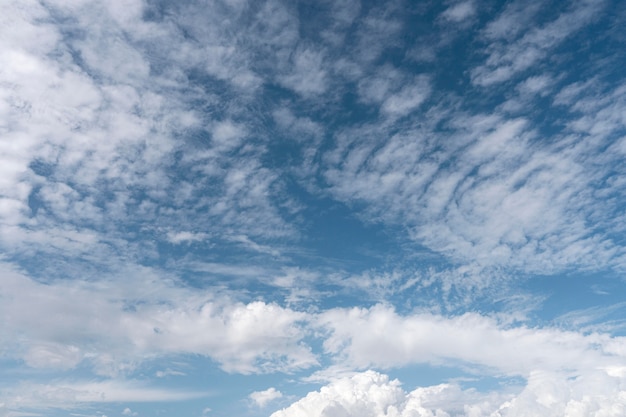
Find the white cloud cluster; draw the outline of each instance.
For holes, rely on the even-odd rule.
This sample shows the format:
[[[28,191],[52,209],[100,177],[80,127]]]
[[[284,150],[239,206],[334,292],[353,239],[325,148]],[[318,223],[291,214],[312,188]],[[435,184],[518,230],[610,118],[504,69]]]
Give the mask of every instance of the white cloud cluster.
[[[528,119],[499,113],[474,115],[440,109],[432,110],[432,126],[402,128],[393,134],[385,124],[368,124],[339,132],[336,136],[336,148],[325,156],[325,176],[335,197],[346,202],[365,202],[363,219],[403,224],[416,242],[447,256],[454,263],[479,271],[486,267],[502,267],[528,273],[550,273],[573,267],[588,269],[623,268],[624,250],[611,230],[624,230],[618,211],[610,199],[596,198],[596,187],[601,183],[605,195],[618,195],[624,186],[618,180],[605,181],[619,165],[614,156],[621,155],[619,135],[624,126],[617,115],[624,108],[621,88],[617,87],[600,98],[590,98],[588,107],[596,106],[599,120],[594,121],[588,115],[570,124],[572,128],[583,130],[588,136],[578,140],[566,132],[553,136],[550,143],[540,144],[541,136]],[[433,133],[434,125],[440,123],[450,127],[444,134]],[[604,152],[607,145],[616,152]]]
[[[337,368],[362,369],[372,368],[386,369],[418,363],[443,364],[449,361],[460,363],[477,372],[487,372],[499,375],[528,377],[537,369],[553,372],[585,372],[601,367],[619,366],[624,361],[626,354],[626,340],[622,337],[611,337],[607,335],[594,333],[587,335],[572,331],[565,331],[554,328],[532,328],[521,325],[513,326],[498,323],[495,319],[470,313],[454,317],[446,317],[429,313],[401,316],[391,308],[379,305],[370,308],[332,309],[319,315],[319,324],[330,333],[324,340],[324,350],[333,357]]]
[[[527,409],[527,402],[540,404],[555,415],[563,407],[587,409],[602,407],[610,396],[579,397],[598,378],[606,384],[622,380],[626,349],[625,338],[598,333],[583,333],[548,327],[536,328],[473,313],[450,317],[429,313],[399,314],[389,306],[379,305],[369,308],[338,308],[317,312],[303,312],[259,301],[246,304],[200,291],[172,286],[146,268],[125,274],[134,282],[103,279],[95,283],[71,281],[41,284],[3,265],[0,316],[13,318],[0,324],[0,332],[14,337],[5,338],[0,346],[9,357],[24,360],[29,367],[68,370],[80,365],[90,366],[102,381],[88,389],[76,382],[59,382],[55,386],[28,381],[18,390],[3,390],[0,398],[13,409],[28,407],[71,407],[83,402],[105,401],[152,401],[152,388],[145,386],[124,391],[125,376],[141,367],[143,361],[190,353],[210,358],[220,364],[223,370],[236,373],[289,372],[317,367],[323,357],[331,366],[315,371],[310,380],[332,378],[347,370],[390,369],[414,364],[449,365],[460,366],[470,373],[497,376],[517,376],[528,379],[529,385],[517,399],[497,402],[503,416],[516,415],[513,410]],[[370,376],[363,380],[376,391],[348,401],[364,412],[372,407],[375,413],[390,413],[392,403],[402,414],[401,389],[385,389],[384,406],[358,403],[365,398],[377,398],[379,386],[388,382]],[[538,377],[553,382],[559,399],[551,403],[533,383]],[[262,407],[283,396],[277,389],[255,392],[250,398]],[[483,403],[465,391],[462,398],[455,403],[484,410]],[[183,375],[170,369],[159,372],[158,376]],[[187,394],[174,392],[162,397],[174,400]],[[332,403],[327,410],[342,410],[349,406]],[[446,387],[445,392],[458,395],[458,387]],[[315,344],[322,344],[322,353],[312,350]],[[430,402],[416,402],[427,409]],[[305,407],[317,407],[317,399]],[[566,391],[558,386],[567,383]]]
[[[232,46],[225,46],[229,53],[218,66],[228,74],[216,74],[207,64],[216,62],[201,52],[228,39],[220,32],[199,33],[205,42],[201,46],[180,37],[175,27],[143,18],[150,7],[140,1],[116,1],[105,4],[54,2],[9,2],[2,5],[3,24],[0,51],[4,65],[0,77],[0,115],[4,140],[0,146],[1,169],[0,192],[0,222],[3,231],[0,243],[9,254],[46,252],[67,257],[82,257],[110,266],[118,256],[140,258],[152,255],[153,246],[137,244],[138,235],[128,230],[158,235],[158,240],[176,244],[199,240],[215,231],[257,237],[287,236],[294,232],[279,214],[279,176],[263,167],[259,160],[265,149],[262,143],[239,151],[250,135],[249,120],[240,116],[240,105],[223,112],[200,113],[186,102],[191,97],[211,108],[216,102],[211,94],[198,91],[184,73],[198,67],[215,78],[231,80],[241,100],[260,83],[243,62],[246,58]],[[179,10],[182,25],[194,25],[191,11],[182,6]],[[177,137],[194,135],[194,131],[211,139],[200,143]],[[197,219],[197,210],[205,210],[204,220]],[[187,60],[188,56],[204,57],[205,61]],[[155,48],[166,40],[168,48]],[[237,10],[225,9],[236,16]]]
[[[169,285],[146,269],[126,272],[135,282],[129,284],[118,280],[103,280],[93,284],[85,282],[61,282],[48,285],[41,284],[2,265],[3,285],[0,294],[3,300],[0,312],[1,317],[13,317],[0,325],[3,334],[21,335],[19,338],[9,338],[2,341],[2,349],[13,357],[24,359],[29,366],[36,368],[70,369],[84,361],[91,363],[98,374],[114,376],[126,373],[146,359],[188,353],[206,356],[216,360],[227,372],[250,373],[294,370],[309,367],[318,363],[309,348],[301,343],[307,332],[300,323],[308,318],[302,313],[263,302],[241,303],[214,296],[206,292],[199,293]],[[152,288],[148,294],[142,291],[143,285]],[[74,302],[66,302],[70,293]]]
[[[605,5],[605,1],[584,1],[576,3],[574,7],[561,13],[554,19],[539,27],[529,24],[542,7],[547,7],[539,2],[516,1],[509,4],[498,18],[488,24],[485,33],[486,39],[491,42],[486,51],[488,56],[486,63],[472,70],[472,80],[475,84],[485,87],[504,82],[524,71],[537,66],[546,56],[549,52],[582,27],[592,22]]]
[[[544,372],[533,373],[521,392],[485,393],[470,389],[464,390],[454,383],[418,388],[408,393],[402,389],[398,380],[389,380],[388,376],[372,371],[368,371],[353,376],[336,380],[285,408],[272,414],[272,417],[463,417],[519,417],[533,415],[556,417],[621,416],[626,410],[626,392],[623,378],[612,376],[603,371],[598,371],[573,379],[566,378],[561,375]]]

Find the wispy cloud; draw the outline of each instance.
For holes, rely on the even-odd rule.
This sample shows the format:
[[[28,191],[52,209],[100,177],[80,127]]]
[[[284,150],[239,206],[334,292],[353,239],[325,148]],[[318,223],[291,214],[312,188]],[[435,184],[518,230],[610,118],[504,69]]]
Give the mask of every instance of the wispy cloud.
[[[604,227],[602,222],[612,218],[615,209],[609,202],[592,197],[596,184],[602,180],[614,194],[622,185],[600,179],[610,175],[614,162],[601,163],[608,155],[603,152],[608,135],[615,135],[623,127],[615,118],[621,107],[621,89],[617,88],[612,96],[589,102],[588,107],[603,108],[596,123],[588,117],[571,123],[596,137],[577,139],[565,133],[553,136],[550,144],[541,144],[542,133],[534,129],[526,118],[512,118],[499,113],[474,115],[440,111],[433,114],[435,123],[440,121],[450,128],[443,134],[412,127],[390,133],[388,126],[371,124],[337,133],[334,150],[326,155],[325,177],[333,195],[344,201],[361,201],[366,203],[365,218],[399,223],[406,226],[415,240],[440,253],[446,254],[455,262],[510,268],[525,272],[556,271],[575,266],[597,269],[610,265],[621,265],[622,250],[608,230],[619,225]],[[616,140],[611,146],[620,146]],[[530,80],[523,83],[528,88]]]
[[[541,26],[536,27],[530,24],[534,15],[543,6],[536,2],[515,2],[507,6],[499,17],[488,25],[485,30],[486,40],[491,41],[486,50],[488,57],[485,63],[472,70],[472,80],[475,84],[486,87],[507,81],[518,74],[533,67],[539,62],[545,58],[547,54],[574,32],[591,22],[603,8],[605,2],[599,1],[589,1],[575,4],[570,10],[565,10],[554,19]],[[498,42],[504,38],[507,42]]]
[[[25,383],[1,394],[6,397],[13,398],[11,402],[6,403],[5,406],[10,409],[29,408],[53,408],[72,409],[86,403],[112,403],[135,402],[158,402],[181,401],[207,396],[208,392],[190,392],[169,390],[147,387],[137,381],[118,381],[113,380],[100,382],[87,381],[75,382],[58,382],[54,384],[35,384]]]
[[[329,310],[319,316],[320,325],[328,330],[329,336],[324,342],[325,350],[335,358],[337,365],[360,369],[376,368],[385,369],[416,363],[444,364],[447,360],[464,362],[470,366],[478,366],[481,372],[491,372],[495,375],[504,375],[529,377],[540,363],[542,370],[557,372],[587,372],[601,366],[618,366],[623,359],[625,341],[621,338],[608,338],[600,334],[585,335],[550,328],[538,329],[521,326],[509,327],[498,324],[494,319],[469,313],[456,317],[449,318],[428,313],[403,316],[397,314],[393,309],[379,305],[368,309],[357,308]],[[395,334],[394,338],[385,337],[384,334]]]

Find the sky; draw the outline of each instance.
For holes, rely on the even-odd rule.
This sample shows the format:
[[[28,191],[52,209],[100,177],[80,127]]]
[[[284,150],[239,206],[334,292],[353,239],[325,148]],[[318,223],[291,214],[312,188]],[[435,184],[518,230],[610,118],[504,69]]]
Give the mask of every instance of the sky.
[[[372,2],[356,0],[2,0],[0,10],[0,417],[160,417],[515,417],[530,416],[605,417],[626,415],[626,74],[626,6],[620,0],[441,0]]]

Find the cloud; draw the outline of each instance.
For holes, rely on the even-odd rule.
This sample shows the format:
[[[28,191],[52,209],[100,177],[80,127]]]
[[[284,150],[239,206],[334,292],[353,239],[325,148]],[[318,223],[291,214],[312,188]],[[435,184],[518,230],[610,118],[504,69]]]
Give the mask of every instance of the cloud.
[[[536,369],[554,372],[587,372],[602,366],[617,366],[623,361],[625,342],[623,338],[593,333],[588,335],[551,328],[534,328],[523,326],[510,326],[499,324],[495,319],[470,313],[452,317],[447,317],[426,313],[400,316],[391,308],[378,305],[371,308],[333,309],[319,314],[319,325],[329,333],[323,342],[326,353],[331,355],[336,366],[355,369],[380,368],[386,369],[420,363],[439,365],[448,363],[463,364],[476,372],[503,375],[528,377]],[[393,338],[384,336],[394,334]]]
[[[461,22],[467,19],[472,16],[476,13],[475,8],[473,1],[464,1],[466,2],[461,2],[452,6],[447,9],[442,13],[442,17],[448,20],[456,23]]]
[[[163,371],[156,371],[155,376],[159,378],[163,378],[169,376],[184,376],[187,374],[186,373],[179,371],[174,370],[167,368],[169,369],[167,369]]]
[[[532,16],[540,11],[540,2],[516,2],[509,4],[497,19],[488,24],[485,33],[487,39],[496,41],[489,45],[486,51],[488,57],[485,63],[472,70],[472,82],[477,85],[485,87],[501,83],[510,79],[520,73],[539,64],[547,55],[554,48],[578,30],[593,21],[604,6],[604,2],[600,1],[579,2],[570,10],[564,11],[555,19],[539,27],[532,26]],[[499,42],[501,38],[506,38],[510,42]],[[520,31],[523,35],[519,36]]]
[[[471,389],[463,389],[455,384],[444,384],[418,388],[410,392],[403,391],[398,380],[390,380],[388,376],[372,371],[368,371],[353,376],[336,380],[285,408],[272,414],[272,417],[328,416],[355,417],[407,417],[411,416],[436,417],[462,416],[467,417],[512,417],[532,414],[551,417],[593,415],[619,415],[626,410],[626,392],[620,388],[621,380],[600,370],[571,380],[551,373],[537,372],[530,376],[526,386],[520,393],[502,392],[482,392]]]
[[[306,341],[307,335],[316,334],[332,367],[323,370],[328,376],[336,366],[354,369],[380,368],[387,369],[418,363],[437,365],[454,364],[472,372],[498,376],[520,376],[529,378],[537,371],[574,376],[586,374],[600,368],[614,371],[623,362],[626,350],[623,338],[596,333],[586,334],[547,327],[539,328],[516,325],[473,313],[449,317],[426,313],[400,315],[391,308],[380,305],[370,308],[336,308],[316,313],[304,313],[261,302],[241,303],[211,298],[207,295],[148,281],[151,292],[149,296],[140,290],[145,285],[129,286],[121,282],[100,281],[95,287],[87,283],[55,283],[45,286],[4,268],[2,316],[14,318],[11,323],[4,323],[2,331],[10,335],[21,329],[21,339],[6,342],[2,348],[14,358],[24,357],[32,367],[72,368],[79,363],[93,366],[94,371],[103,376],[123,376],[145,360],[187,353],[206,356],[218,362],[226,372],[247,373],[289,371],[314,367],[319,362]],[[131,397],[149,399],[153,392],[137,389],[124,397],[112,386],[117,380],[113,378],[82,392],[78,383],[50,386],[29,383],[28,392],[45,392],[51,404],[91,402],[97,393],[105,393],[106,401],[131,401]],[[258,401],[279,394],[270,390],[258,393]],[[31,407],[47,406],[36,402],[36,396],[27,397]],[[2,397],[8,400],[18,395],[10,391]],[[70,305],[66,301],[68,292],[72,294],[74,302]],[[147,278],[147,269],[140,274]]]
[[[430,93],[430,86],[427,77],[422,76],[417,78],[413,84],[405,86],[398,92],[386,98],[381,108],[382,112],[393,117],[400,117],[407,114],[419,106],[427,98]]]
[[[281,78],[281,82],[287,87],[305,96],[313,94],[319,94],[325,92],[327,88],[326,73],[324,69],[323,58],[322,54],[318,51],[310,49],[302,49],[295,52],[293,58],[293,65],[291,73]]]
[[[249,398],[255,402],[258,407],[265,407],[268,403],[272,401],[283,397],[282,393],[273,387],[263,391],[256,391],[250,394]]]
[[[154,402],[183,401],[203,397],[208,394],[204,392],[179,391],[148,387],[136,381],[126,381],[111,380],[98,382],[90,381],[69,382],[59,381],[53,384],[22,383],[8,390],[2,389],[0,394],[6,401],[6,407],[10,409],[34,409],[53,408],[70,409],[78,407],[86,403]],[[127,414],[123,412],[124,415],[135,415]]]
[[[183,353],[190,353],[207,356],[217,361],[225,371],[244,374],[306,368],[318,363],[309,348],[301,343],[306,333],[300,323],[308,318],[304,314],[272,304],[257,302],[245,304],[214,296],[209,293],[197,293],[165,284],[146,270],[131,275],[137,280],[130,284],[113,280],[90,284],[86,282],[62,282],[46,285],[35,282],[3,265],[2,316],[14,318],[0,326],[4,334],[21,334],[19,339],[10,338],[4,341],[2,346],[10,357],[23,358],[30,367],[70,369],[82,362],[89,363],[99,375],[122,375],[147,359]],[[149,294],[142,290],[144,284],[152,288]],[[67,304],[67,294],[72,294],[74,302]],[[143,284],[139,280],[143,274]]]
[[[184,232],[168,232],[167,237],[168,241],[174,244],[186,243],[205,240],[208,236],[204,233]]]
[[[367,15],[358,22],[356,37],[356,43],[352,46],[351,57],[359,66],[367,68],[367,66],[375,61],[389,47],[396,43],[395,36],[403,29],[403,22],[400,8],[397,3],[389,3],[384,7],[372,7],[367,13]]]
[[[433,125],[439,123],[450,128],[440,135],[429,126],[392,129],[384,124],[370,123],[338,132],[335,137],[335,148],[325,155],[323,167],[325,179],[333,196],[343,202],[362,203],[361,218],[368,221],[403,225],[416,242],[444,255],[453,263],[488,276],[484,269],[500,267],[525,273],[553,272],[576,266],[585,269],[620,268],[623,249],[607,230],[621,227],[618,221],[607,228],[603,225],[617,213],[609,201],[592,197],[596,184],[608,175],[615,163],[604,151],[602,143],[622,127],[616,115],[623,106],[620,86],[608,93],[600,100],[589,100],[589,108],[603,109],[595,118],[604,118],[595,122],[588,115],[571,125],[598,135],[595,139],[589,136],[575,145],[567,132],[552,135],[550,143],[541,143],[542,136],[526,117],[513,117],[497,113],[472,115],[438,109],[429,111]],[[620,192],[621,185],[608,183],[606,193]],[[458,282],[475,283],[472,279]]]
[[[84,259],[108,267],[126,257],[145,259],[154,256],[154,244],[138,244],[147,235],[155,236],[156,224],[168,234],[157,233],[160,241],[176,244],[198,240],[214,233],[245,235],[262,245],[259,238],[294,235],[280,211],[280,177],[263,166],[260,160],[265,151],[263,143],[251,144],[251,117],[242,117],[246,92],[252,94],[260,84],[244,52],[227,42],[220,67],[225,73],[217,73],[203,46],[180,36],[178,27],[148,19],[150,6],[134,1],[88,7],[88,2],[7,7],[8,20],[19,23],[0,51],[9,63],[1,74],[3,86],[1,109],[6,138],[15,145],[3,147],[0,189],[0,214],[4,232],[0,241],[7,253]],[[213,93],[201,91],[185,73],[197,69],[216,78],[232,82],[225,96],[240,97],[227,111],[217,110]],[[182,6],[171,9],[181,24],[203,40],[210,51],[228,40],[221,31],[200,31],[195,25],[191,10]],[[208,113],[194,109],[188,100],[216,109]],[[202,222],[195,215],[195,210],[207,212]],[[225,8],[223,12],[237,16],[241,11]],[[63,27],[52,23],[60,20],[65,22]],[[69,36],[82,32],[86,36]]]

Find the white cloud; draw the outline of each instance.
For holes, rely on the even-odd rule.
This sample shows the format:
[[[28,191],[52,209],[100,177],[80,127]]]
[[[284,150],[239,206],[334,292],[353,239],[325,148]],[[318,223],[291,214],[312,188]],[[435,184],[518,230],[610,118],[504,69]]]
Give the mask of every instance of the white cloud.
[[[415,109],[426,100],[430,93],[430,87],[428,77],[422,76],[416,79],[413,83],[404,87],[398,92],[388,97],[382,105],[381,109],[384,113],[393,117],[401,117],[406,115]]]
[[[72,409],[87,403],[152,402],[184,401],[191,399],[204,397],[208,394],[204,392],[179,391],[147,387],[135,381],[127,381],[110,380],[106,381],[87,381],[73,382],[57,381],[53,384],[22,383],[10,389],[0,391],[0,393],[6,402],[6,407],[10,409],[31,408],[41,409],[46,408],[53,408]]]
[[[12,357],[25,359],[30,366],[39,367],[71,368],[84,361],[90,363],[96,372],[103,375],[122,375],[146,359],[180,353],[192,353],[209,357],[217,361],[227,372],[252,373],[307,368],[318,363],[309,348],[301,343],[306,333],[301,324],[307,318],[305,314],[264,302],[238,303],[225,299],[217,300],[209,293],[199,293],[168,285],[145,269],[134,273],[129,270],[123,275],[135,277],[131,282],[102,280],[98,283],[76,282],[61,282],[49,285],[40,284],[3,266],[3,280],[1,315],[13,319],[0,325],[1,332],[16,336],[3,341],[2,348]],[[149,295],[141,289],[144,284],[151,288]],[[67,304],[67,294],[72,294],[73,303]]]
[[[275,400],[283,397],[282,393],[273,387],[263,391],[256,391],[250,394],[249,397],[251,399],[255,402],[257,406],[261,407],[265,407],[269,403]]]
[[[485,32],[487,38],[496,40],[487,49],[488,58],[484,64],[472,70],[472,83],[482,86],[489,86],[503,82],[534,66],[547,56],[548,52],[578,30],[591,22],[594,18],[603,8],[603,1],[588,1],[577,3],[573,9],[563,12],[555,19],[540,27],[531,26],[534,21],[531,16],[540,10],[537,2],[517,2],[510,5],[504,10],[500,17],[488,25]],[[511,37],[517,39],[508,43],[499,42],[498,39]],[[518,37],[519,32],[526,31],[523,36]]]
[[[257,243],[248,237],[244,235],[235,235],[228,238],[230,240],[234,242],[238,243],[243,247],[255,252],[268,254],[274,256],[280,256],[280,251],[273,247],[268,245],[261,245]]]
[[[70,369],[77,365],[83,358],[80,349],[75,346],[56,343],[44,343],[34,345],[29,348],[24,356],[24,359],[27,365],[37,368],[53,368]]]
[[[393,66],[386,65],[381,68],[374,74],[362,78],[358,84],[358,91],[360,99],[366,103],[381,103],[394,91],[399,90],[406,81],[406,75],[401,72]]]
[[[322,53],[316,50],[310,49],[300,49],[294,52],[293,61],[293,65],[290,73],[280,78],[281,83],[287,87],[306,97],[311,95],[320,94],[326,91],[327,87],[326,72],[324,68],[324,61]]]
[[[183,232],[168,232],[167,237],[168,241],[174,244],[186,243],[191,242],[201,241],[205,240],[208,236],[206,233],[202,233],[185,231]]]
[[[155,374],[156,377],[161,378],[169,376],[184,376],[187,374],[186,373],[179,371],[174,370],[167,368],[169,369],[167,369],[163,371],[157,371]]]
[[[612,95],[608,93],[601,102],[587,103],[596,110],[596,121],[587,116],[571,124],[599,136],[573,145],[572,138],[565,133],[553,136],[550,144],[544,144],[528,119],[508,118],[498,114],[471,116],[437,109],[432,115],[433,126],[446,116],[452,119],[441,123],[451,129],[441,135],[432,132],[431,126],[393,131],[383,124],[370,124],[336,133],[334,150],[325,155],[325,176],[335,197],[344,202],[365,202],[362,219],[400,224],[406,227],[414,240],[470,270],[474,269],[485,280],[489,277],[484,268],[499,267],[531,273],[538,272],[549,273],[576,265],[588,269],[619,267],[624,250],[605,232],[612,229],[621,229],[620,223],[610,221],[616,212],[611,202],[592,198],[594,184],[601,181],[615,163],[603,150],[602,142],[620,129],[619,110],[624,106],[619,86]],[[622,184],[608,183],[606,193],[619,193]],[[476,282],[464,279],[457,284]],[[613,225],[604,228],[606,221]]]
[[[552,77],[546,74],[540,74],[542,75],[532,76],[528,78],[518,85],[517,89],[523,94],[533,94],[546,95],[552,88],[555,81]]]
[[[129,416],[137,416],[138,414],[137,412],[133,412],[130,408],[126,407],[122,412],[122,415]]]
[[[548,372],[536,372],[531,375],[525,388],[520,393],[504,392],[482,392],[471,389],[462,390],[457,384],[445,384],[418,388],[408,393],[402,389],[398,380],[389,380],[388,376],[370,371],[345,378],[340,378],[301,399],[285,409],[275,412],[271,417],[338,417],[452,417],[518,417],[532,415],[540,415],[549,417],[608,416],[621,416],[626,410],[626,393],[621,386],[623,379],[613,377],[601,371],[594,372],[572,379]]]
[[[472,16],[476,13],[474,4],[471,0],[469,1],[461,2],[450,7],[443,12],[442,15],[445,19],[456,23],[461,22]]]
[[[512,40],[532,23],[535,16],[541,9],[542,3],[538,1],[515,1],[507,4],[503,11],[499,14],[497,18],[487,23],[484,32],[485,36],[491,40],[496,40],[505,39]]]
[[[241,156],[223,155],[249,139],[250,131],[245,118],[235,117],[246,104],[241,103],[214,117],[190,108],[187,99],[215,106],[214,95],[197,90],[183,72],[203,65],[192,56],[212,61],[198,44],[181,38],[176,28],[142,19],[147,6],[139,1],[121,1],[98,5],[84,2],[24,5],[18,2],[6,7],[7,35],[0,51],[7,63],[0,75],[3,85],[0,95],[0,111],[5,140],[0,147],[1,160],[0,203],[3,249],[9,253],[23,252],[88,257],[95,263],[114,264],[120,253],[139,259],[149,254],[152,245],[137,245],[136,239],[157,226],[171,231],[165,238],[174,244],[196,240],[218,229],[229,234],[244,234],[256,239],[293,233],[278,211],[278,176],[263,168],[259,160],[264,151],[262,144],[247,147]],[[229,74],[207,73],[232,82],[240,101],[255,90],[257,83],[244,52],[226,44],[223,69]],[[203,143],[203,153],[174,137],[205,129],[210,130],[212,141]],[[205,45],[220,44],[228,40],[218,31],[200,32]],[[182,25],[193,25],[192,11],[184,7],[177,10]],[[212,209],[203,220],[191,219],[191,207]],[[56,25],[51,13],[65,22],[63,29]],[[173,178],[173,173],[189,173],[187,178]],[[225,25],[228,19],[207,13]],[[84,37],[69,37],[68,33],[85,33]],[[140,235],[129,232],[140,226]],[[197,178],[200,173],[207,173],[201,181]],[[184,155],[179,162],[174,155]]]
[[[397,34],[402,30],[404,21],[394,12],[398,12],[398,3],[388,3],[383,7],[372,7],[364,18],[358,22],[356,35],[358,42],[351,52],[351,58],[361,67],[367,68],[368,65],[373,63],[387,48],[395,43]]]
[[[218,148],[230,149],[239,145],[241,140],[246,134],[245,129],[237,125],[231,121],[224,121],[217,123],[213,130],[213,140]]]
[[[536,369],[557,372],[587,372],[602,366],[617,366],[624,360],[624,349],[626,345],[624,338],[592,333],[588,335],[551,328],[536,328],[501,325],[492,318],[469,313],[454,317],[445,317],[428,313],[400,316],[393,309],[379,305],[371,308],[335,309],[320,313],[319,325],[330,333],[324,341],[324,347],[339,367],[346,366],[354,369],[381,368],[385,369],[419,363],[444,364],[450,361],[461,363],[482,373],[528,377]]]

